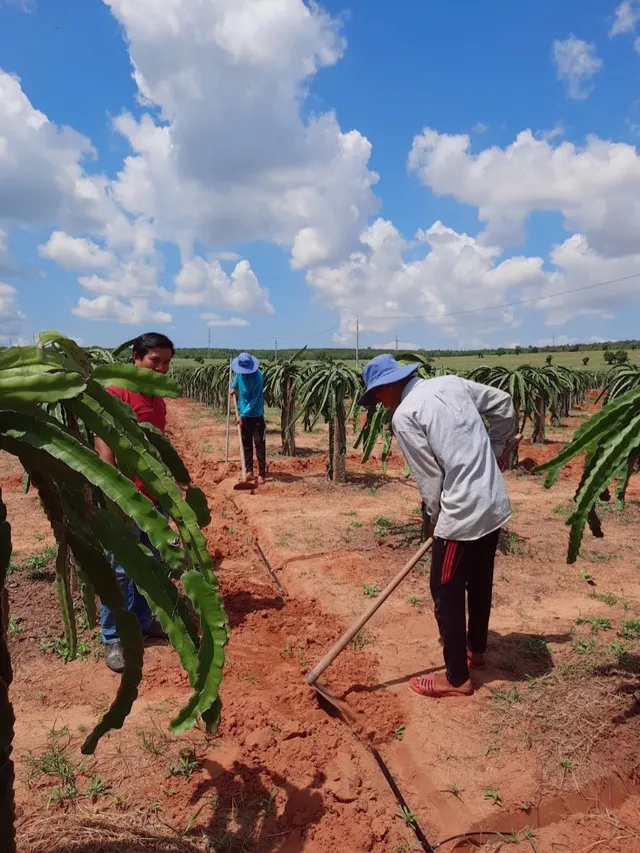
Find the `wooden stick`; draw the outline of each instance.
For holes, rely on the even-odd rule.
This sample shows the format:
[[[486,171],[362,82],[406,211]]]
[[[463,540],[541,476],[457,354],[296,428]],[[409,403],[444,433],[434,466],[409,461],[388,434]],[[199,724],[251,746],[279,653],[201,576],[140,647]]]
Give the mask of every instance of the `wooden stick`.
[[[230,357],[229,367],[228,390],[227,412],[226,427],[226,439],[225,462],[229,462],[230,434],[231,399],[231,387],[232,365],[232,358]]]
[[[256,538],[255,543],[258,551],[280,593],[281,597],[286,597],[286,592],[280,582],[274,570],[266,556],[258,540]]]
[[[240,448],[240,456],[242,471],[242,482],[247,482],[247,476],[244,455],[242,440],[241,424],[236,396],[233,395],[235,413],[236,415],[238,436]]]
[[[389,583],[363,615],[358,618],[322,659],[319,663],[306,677],[306,682],[313,686],[320,676],[352,640],[358,632],[371,618],[433,545],[433,539],[429,538]]]

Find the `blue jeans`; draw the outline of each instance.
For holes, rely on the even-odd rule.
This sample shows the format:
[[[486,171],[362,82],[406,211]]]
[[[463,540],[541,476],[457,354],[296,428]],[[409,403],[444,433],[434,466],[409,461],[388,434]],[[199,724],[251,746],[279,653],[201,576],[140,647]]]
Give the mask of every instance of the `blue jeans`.
[[[135,614],[142,629],[147,628],[153,619],[153,615],[146,600],[137,588],[134,582],[127,577],[123,568],[117,564],[113,554],[109,552],[107,556],[111,566],[114,570],[125,602],[125,608]],[[112,644],[119,641],[116,629],[116,617],[114,612],[102,603],[100,611],[103,644]],[[133,531],[142,543],[151,550],[156,559],[160,559],[159,553],[152,547],[148,537],[135,525]]]

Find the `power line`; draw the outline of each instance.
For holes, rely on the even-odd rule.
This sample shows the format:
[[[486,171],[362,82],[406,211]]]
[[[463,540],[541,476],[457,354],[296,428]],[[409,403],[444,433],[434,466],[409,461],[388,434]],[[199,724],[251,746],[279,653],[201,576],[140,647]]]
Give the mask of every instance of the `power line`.
[[[302,332],[294,336],[279,336],[278,339],[279,341],[292,340],[297,340],[303,338],[317,337],[339,329],[339,324],[329,328],[318,332],[308,333]]]
[[[402,314],[373,316],[363,315],[363,320],[414,320],[438,318],[473,314],[496,310],[544,301],[566,295],[590,290],[613,284],[629,281],[640,277],[640,272],[633,274],[579,287],[556,292],[540,296],[476,308],[445,312],[420,315],[416,314]],[[300,332],[296,335],[284,336],[278,336],[277,341],[292,341],[319,337],[340,329],[340,324],[315,332]],[[359,318],[356,318],[356,334],[359,338]],[[270,349],[272,347],[266,346],[262,348]]]
[[[640,272],[633,274],[597,283],[531,298],[473,309],[420,315],[412,314],[402,315],[368,316],[364,319],[381,320],[419,319],[438,318],[448,316],[454,316],[477,313],[505,308],[542,301],[560,296],[593,289],[613,284],[628,281],[640,277]]]

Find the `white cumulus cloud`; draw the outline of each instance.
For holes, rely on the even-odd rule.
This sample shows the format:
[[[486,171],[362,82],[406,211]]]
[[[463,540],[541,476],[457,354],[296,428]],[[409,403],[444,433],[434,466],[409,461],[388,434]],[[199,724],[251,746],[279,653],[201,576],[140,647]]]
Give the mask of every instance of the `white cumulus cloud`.
[[[75,315],[84,319],[96,321],[112,320],[128,325],[140,325],[148,323],[167,324],[172,322],[172,315],[166,312],[156,311],[150,308],[148,299],[133,298],[127,303],[121,301],[113,296],[104,294],[92,299],[81,297],[76,307],[72,309]]]
[[[603,68],[603,61],[598,57],[595,45],[582,40],[570,35],[566,40],[556,40],[553,44],[552,53],[558,78],[567,84],[568,97],[579,100],[586,99],[589,95],[593,88],[593,77]]]
[[[196,239],[210,247],[231,242],[270,241],[292,250],[294,264],[299,267],[328,262],[347,252],[378,204],[371,188],[378,177],[367,168],[372,146],[357,130],[343,132],[333,113],[309,115],[303,110],[308,82],[319,69],[337,63],[346,47],[336,21],[316,5],[299,0],[189,0],[105,0],[124,29],[142,102],[157,108],[138,119],[124,112],[114,123],[132,149],[114,185],[114,196],[131,214],[153,218],[160,238],[174,240],[188,253]]]
[[[200,316],[205,320],[208,327],[247,327],[250,325],[248,321],[242,318],[233,317],[225,318],[221,318],[219,315],[210,313],[205,313]]]
[[[194,257],[183,265],[176,278],[176,288],[173,297],[173,304],[187,306],[208,305],[212,307],[225,308],[245,312],[272,314],[274,310],[269,299],[268,290],[261,288],[249,262],[245,260],[236,265],[230,276],[227,276],[217,259],[207,261],[200,257]]]
[[[61,231],[54,231],[46,243],[38,247],[40,255],[56,262],[65,269],[74,270],[100,269],[111,265],[114,261],[113,254],[103,249],[91,239],[73,237]]]
[[[19,78],[0,69],[0,220],[9,221],[28,226],[44,226],[54,223],[71,230],[101,227],[111,214],[113,207],[105,192],[106,182],[102,176],[89,176],[85,171],[83,161],[93,156],[94,152],[89,140],[70,128],[56,126],[41,112],[34,108],[22,89]]]
[[[640,4],[639,0],[622,0],[615,11],[613,23],[609,33],[612,37],[620,34],[634,32],[638,21],[640,20]]]
[[[417,351],[420,349],[419,345],[412,342],[398,340],[397,343],[395,340],[387,343],[374,345],[372,348],[377,350],[392,351],[398,350],[399,351]]]
[[[18,309],[17,304],[17,300],[16,289],[9,284],[0,282],[0,341],[7,343],[10,338],[14,338],[20,333],[25,316],[23,312]]]
[[[512,244],[523,240],[525,223],[532,212],[562,212],[567,230],[585,233],[591,245],[603,254],[615,256],[635,252],[640,228],[640,157],[635,146],[608,141],[591,134],[582,146],[566,141],[555,145],[553,140],[537,139],[529,129],[519,133],[515,141],[503,149],[496,146],[484,149],[476,154],[471,152],[471,138],[467,135],[447,135],[427,127],[413,142],[408,165],[436,195],[448,195],[477,208],[480,221],[486,225],[488,241],[500,245]]]
[[[422,258],[406,261],[405,254],[414,246],[403,238],[391,222],[379,219],[361,233],[360,249],[341,265],[314,269],[309,274],[309,281],[317,290],[326,305],[340,310],[341,323],[339,340],[351,339],[355,333],[355,319],[357,315],[361,331],[384,332],[393,329],[398,322],[423,318],[427,323],[441,325],[446,335],[455,335],[459,327],[470,327],[478,331],[490,331],[497,325],[516,325],[512,310],[500,308],[510,288],[528,286],[541,289],[546,280],[542,258],[515,257],[500,261],[500,247],[485,245],[469,235],[459,233],[437,222],[417,235],[417,241],[425,247]],[[471,310],[496,305],[491,312],[467,315]]]

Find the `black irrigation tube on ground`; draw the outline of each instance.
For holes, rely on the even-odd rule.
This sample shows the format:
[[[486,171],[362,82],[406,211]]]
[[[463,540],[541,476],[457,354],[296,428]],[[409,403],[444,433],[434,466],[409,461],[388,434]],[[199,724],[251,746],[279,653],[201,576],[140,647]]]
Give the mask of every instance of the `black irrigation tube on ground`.
[[[396,782],[379,752],[372,746],[368,746],[373,756],[402,810],[402,814],[413,817],[406,819],[407,825],[411,828],[415,835],[423,850],[429,853],[435,853],[435,848],[429,842],[410,809]]]

